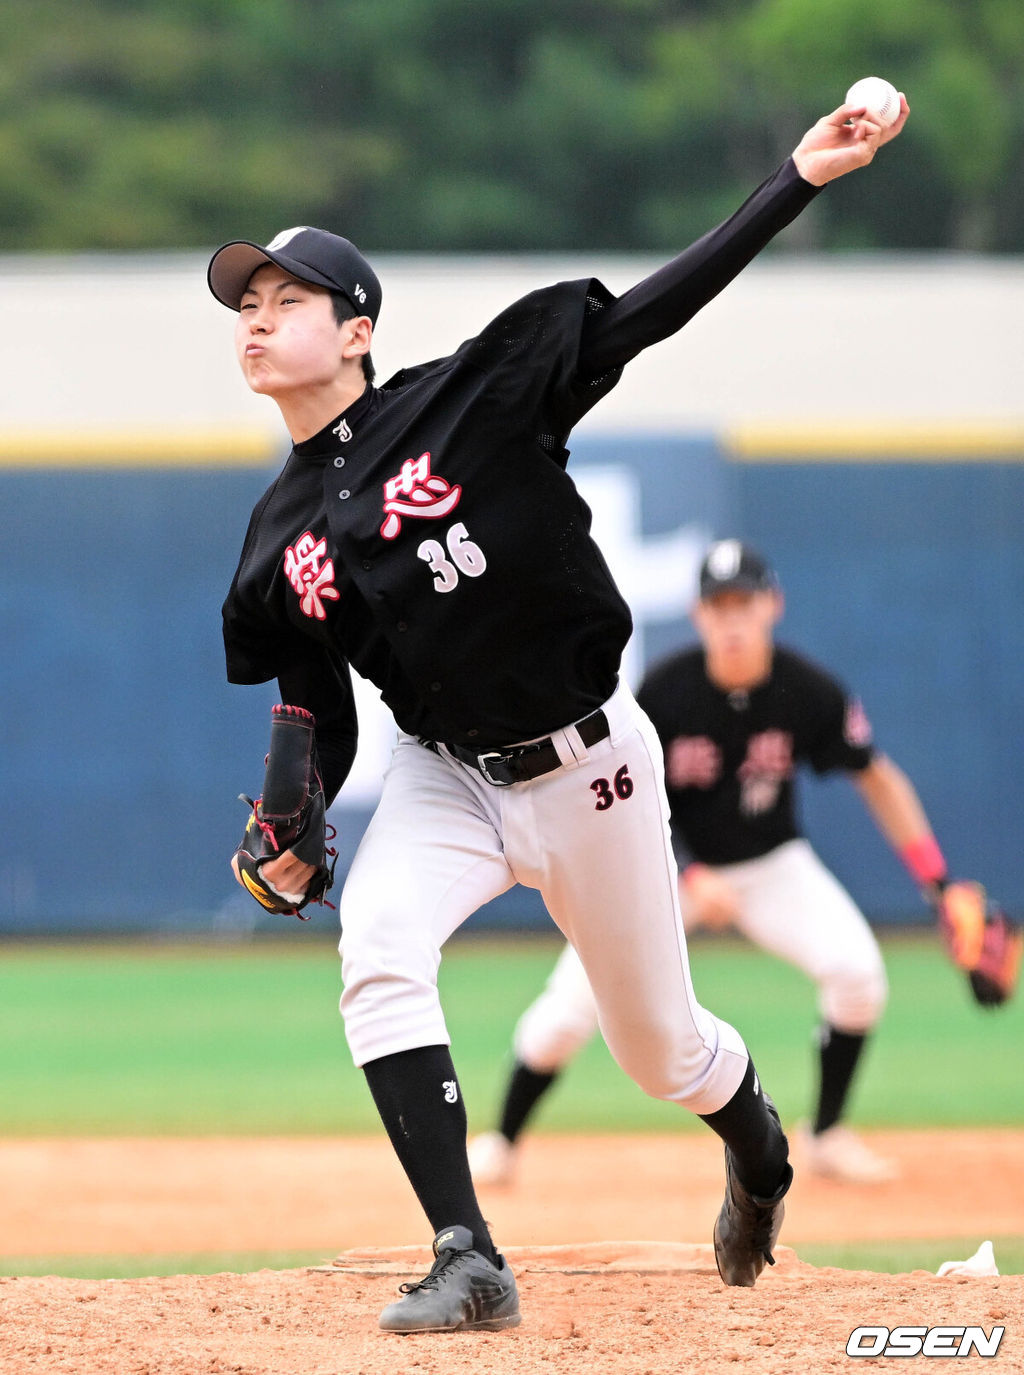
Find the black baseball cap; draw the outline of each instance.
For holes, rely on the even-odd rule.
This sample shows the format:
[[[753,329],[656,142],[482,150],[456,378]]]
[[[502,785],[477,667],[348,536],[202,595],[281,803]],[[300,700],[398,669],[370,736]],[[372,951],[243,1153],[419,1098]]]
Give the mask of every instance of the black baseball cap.
[[[723,591],[738,590],[757,591],[778,589],[777,575],[762,556],[752,547],[736,539],[725,539],[716,542],[708,550],[701,565],[699,577],[700,599],[705,600]]]
[[[274,263],[296,279],[340,292],[348,299],[358,314],[368,316],[375,324],[380,310],[382,293],[378,278],[364,256],[349,240],[318,228],[298,226],[281,232],[265,247],[246,241],[232,241],[219,248],[211,259],[208,270],[208,283],[215,297],[230,308],[239,310],[243,293],[253,273],[264,263]]]

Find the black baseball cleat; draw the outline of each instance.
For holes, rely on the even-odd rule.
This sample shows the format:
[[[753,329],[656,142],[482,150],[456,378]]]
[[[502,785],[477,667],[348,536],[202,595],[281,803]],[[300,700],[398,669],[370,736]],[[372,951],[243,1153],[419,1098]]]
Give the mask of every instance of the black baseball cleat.
[[[423,1332],[494,1331],[519,1325],[521,1319],[516,1281],[504,1258],[498,1254],[494,1263],[474,1249],[472,1232],[464,1226],[451,1226],[439,1232],[433,1242],[435,1261],[428,1275],[418,1282],[399,1286],[404,1297],[387,1306],[380,1315],[379,1325],[382,1330],[406,1334]]]
[[[772,1250],[780,1232],[785,1210],[783,1200],[793,1180],[793,1168],[787,1163],[782,1183],[770,1198],[760,1198],[750,1193],[737,1177],[730,1150],[726,1148],[726,1189],[725,1198],[714,1228],[714,1245],[716,1261],[721,1278],[726,1285],[752,1287],[766,1264],[775,1265]],[[769,1110],[777,1118],[773,1104]]]

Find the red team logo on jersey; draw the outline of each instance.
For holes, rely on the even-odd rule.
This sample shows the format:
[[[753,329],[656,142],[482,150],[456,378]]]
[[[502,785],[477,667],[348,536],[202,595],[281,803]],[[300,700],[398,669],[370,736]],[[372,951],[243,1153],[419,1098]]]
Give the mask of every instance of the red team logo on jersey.
[[[712,787],[719,779],[721,768],[721,753],[717,745],[709,737],[695,736],[691,737],[678,737],[671,741],[666,754],[666,771],[669,785],[677,789],[692,786],[704,789]]]
[[[788,732],[770,729],[751,736],[749,740],[746,758],[738,771],[738,776],[742,779],[753,777],[771,777],[780,780],[790,777],[793,770],[792,737]]]
[[[844,721],[844,738],[850,745],[863,747],[871,744],[873,734],[871,724],[861,703],[858,699],[851,699],[847,703]]]
[[[767,730],[749,737],[745,759],[736,771],[740,787],[740,809],[746,815],[757,815],[771,809],[777,801],[781,784],[793,774],[793,738],[787,731]],[[678,737],[671,741],[666,751],[666,775],[669,786],[678,789],[689,787],[709,789],[719,781],[722,771],[722,752],[713,740],[704,736]]]
[[[340,594],[334,584],[334,569],[333,560],[325,557],[327,548],[326,539],[317,540],[308,530],[291,546],[287,547],[284,559],[284,571],[293,589],[300,596],[300,608],[306,616],[322,621],[326,619],[325,601],[338,601]]]
[[[741,787],[740,808],[745,815],[759,815],[774,807],[778,799],[781,784],[793,774],[793,738],[788,732],[770,729],[751,736],[748,742],[747,755],[737,772]]]
[[[400,532],[403,517],[438,519],[446,516],[455,509],[461,496],[461,485],[450,486],[446,480],[430,473],[431,455],[426,451],[414,460],[406,460],[397,476],[383,484],[385,518],[380,528],[380,534],[387,540],[394,540]]]

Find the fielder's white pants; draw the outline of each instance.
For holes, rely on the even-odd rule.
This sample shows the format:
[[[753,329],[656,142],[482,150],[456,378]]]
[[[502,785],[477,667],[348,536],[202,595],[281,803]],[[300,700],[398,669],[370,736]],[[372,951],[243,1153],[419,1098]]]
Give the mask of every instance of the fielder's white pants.
[[[549,913],[579,954],[599,1026],[616,1061],[646,1092],[706,1115],[726,1105],[742,1082],[749,1058],[739,1033],[698,1004],[691,983],[669,831],[661,748],[655,730],[623,685],[605,706],[611,736],[587,749],[572,725],[552,735],[563,766],[535,780],[496,788],[473,769],[401,736],[383,786],[381,801],[354,858],[340,901],[343,992],[340,1004],[350,1049],[357,1065],[400,1051],[450,1042],[437,990],[437,976],[443,943],[471,913],[518,882],[541,891]]]
[[[879,947],[867,921],[843,887],[819,859],[807,841],[801,838],[786,843],[758,859],[714,867],[738,895],[740,912],[736,925],[751,941],[802,970],[817,984],[819,1010],[825,1022],[852,1035],[868,1032],[877,1024],[887,1000],[887,981]],[[518,1059],[537,1072],[550,1074],[561,1068],[598,1030],[596,1007],[583,967],[571,947],[565,948],[540,995],[523,1014],[515,1028],[514,1047]],[[694,911],[680,883],[681,910],[687,930],[696,925]]]

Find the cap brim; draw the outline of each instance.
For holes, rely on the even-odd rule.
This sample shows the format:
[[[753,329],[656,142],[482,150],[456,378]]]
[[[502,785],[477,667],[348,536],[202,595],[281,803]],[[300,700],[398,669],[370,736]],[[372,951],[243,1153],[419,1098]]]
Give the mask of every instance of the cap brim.
[[[320,273],[282,254],[269,253],[263,247],[248,241],[232,241],[218,250],[211,260],[208,270],[208,284],[213,295],[222,303],[236,311],[240,310],[241,299],[254,272],[265,263],[274,263],[297,280],[339,291],[335,283]]]
[[[721,581],[709,581],[701,585],[700,593],[701,599],[707,599],[721,593],[733,591],[768,591],[775,590],[776,586],[774,580],[764,577],[750,577],[738,576],[738,577]]]

